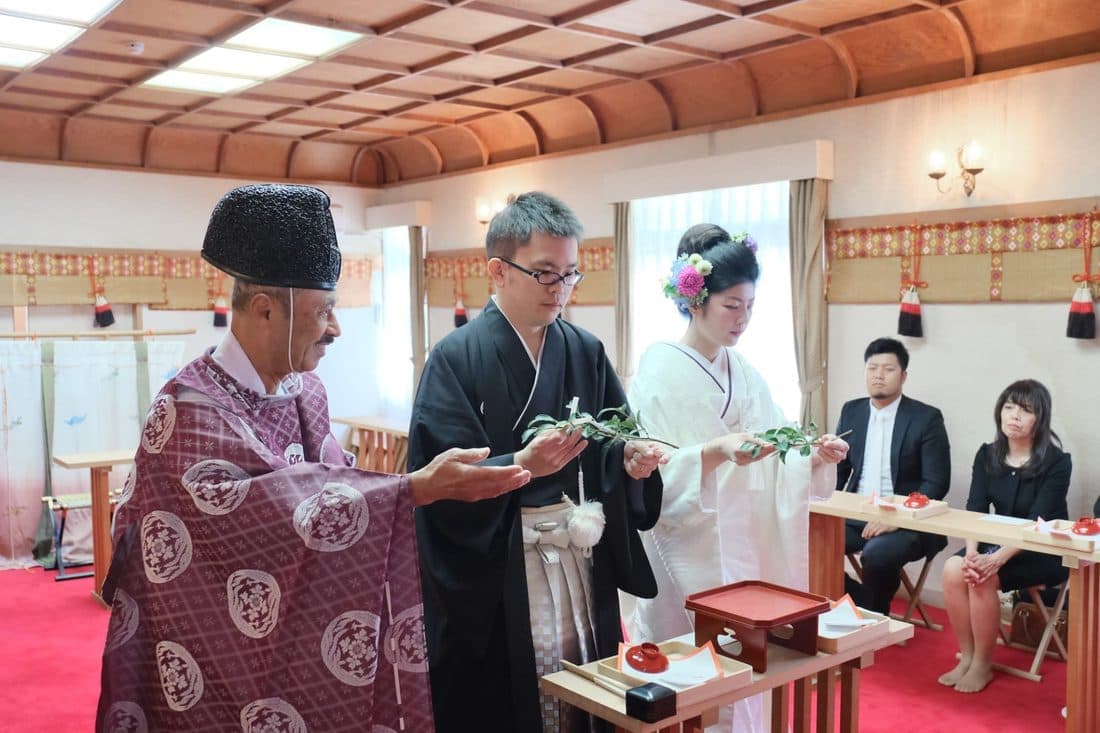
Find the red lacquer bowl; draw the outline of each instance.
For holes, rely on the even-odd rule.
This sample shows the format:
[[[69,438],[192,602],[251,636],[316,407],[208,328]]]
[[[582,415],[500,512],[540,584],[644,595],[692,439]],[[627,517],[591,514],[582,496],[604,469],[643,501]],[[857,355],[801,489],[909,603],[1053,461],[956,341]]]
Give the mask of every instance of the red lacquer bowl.
[[[930,502],[929,497],[919,492],[911,492],[903,503],[904,507],[909,508],[918,509],[927,506]]]
[[[669,660],[659,649],[657,644],[646,642],[628,649],[625,655],[627,663],[635,670],[646,673],[661,673],[669,668]]]
[[[1074,534],[1083,535],[1095,535],[1100,534],[1100,522],[1090,517],[1083,517],[1075,522],[1071,530]]]

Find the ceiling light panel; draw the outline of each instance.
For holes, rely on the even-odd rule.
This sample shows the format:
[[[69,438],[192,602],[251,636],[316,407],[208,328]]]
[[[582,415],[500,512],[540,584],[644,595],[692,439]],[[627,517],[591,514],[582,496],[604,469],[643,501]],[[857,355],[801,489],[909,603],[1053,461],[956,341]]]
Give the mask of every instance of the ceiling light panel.
[[[69,21],[85,24],[90,24],[118,4],[119,0],[0,0],[0,12],[9,11],[62,21]]]
[[[0,15],[0,45],[42,51],[49,53],[59,49],[85,31],[82,27],[28,19],[4,15]]]
[[[177,90],[192,91],[217,94],[232,93],[243,89],[258,83],[255,79],[201,73],[179,70],[167,70],[144,82],[146,86]]]
[[[224,45],[234,47],[263,51],[272,51],[316,58],[328,54],[363,38],[362,34],[273,18],[267,18],[227,40]]]
[[[0,67],[9,68],[21,69],[31,65],[44,58],[46,54],[39,52],[8,48],[0,46]]]
[[[203,52],[179,65],[179,69],[187,71],[202,72],[243,77],[260,80],[270,79],[288,73],[311,62],[306,59],[217,47]]]

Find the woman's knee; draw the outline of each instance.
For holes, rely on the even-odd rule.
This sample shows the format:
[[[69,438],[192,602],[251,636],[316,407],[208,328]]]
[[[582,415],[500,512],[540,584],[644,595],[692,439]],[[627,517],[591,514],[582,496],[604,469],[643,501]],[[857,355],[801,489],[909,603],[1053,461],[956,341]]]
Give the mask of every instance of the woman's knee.
[[[945,563],[942,575],[942,579],[944,590],[947,591],[949,587],[955,590],[959,590],[965,585],[963,574],[963,558],[956,556],[951,556]]]

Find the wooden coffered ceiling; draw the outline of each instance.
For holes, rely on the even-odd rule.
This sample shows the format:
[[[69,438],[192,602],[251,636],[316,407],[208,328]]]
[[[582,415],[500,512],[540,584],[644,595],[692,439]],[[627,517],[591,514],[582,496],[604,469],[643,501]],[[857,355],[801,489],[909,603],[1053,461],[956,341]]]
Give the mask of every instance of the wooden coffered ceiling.
[[[1100,60],[1100,0],[424,0],[123,0],[81,36],[27,71],[0,70],[0,157],[274,179],[291,178],[380,186],[554,153],[767,119],[1012,69]],[[365,38],[296,71],[235,94],[212,96],[152,89],[142,82],[270,16],[363,33]],[[144,42],[144,55],[130,55],[127,43]]]

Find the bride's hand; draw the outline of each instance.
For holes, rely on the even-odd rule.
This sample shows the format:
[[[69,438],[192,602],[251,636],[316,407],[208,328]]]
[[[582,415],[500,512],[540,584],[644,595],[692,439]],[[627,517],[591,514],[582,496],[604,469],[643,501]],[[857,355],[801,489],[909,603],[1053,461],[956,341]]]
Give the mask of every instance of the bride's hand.
[[[846,441],[831,434],[822,435],[817,441],[817,454],[824,463],[830,464],[834,464],[838,463],[846,458],[849,447]]]
[[[712,444],[726,459],[735,463],[739,466],[747,465],[762,459],[774,453],[776,449],[774,445],[766,441],[761,440],[751,433],[745,432],[732,433],[713,439]],[[762,449],[757,455],[753,455],[754,446],[758,446]]]

